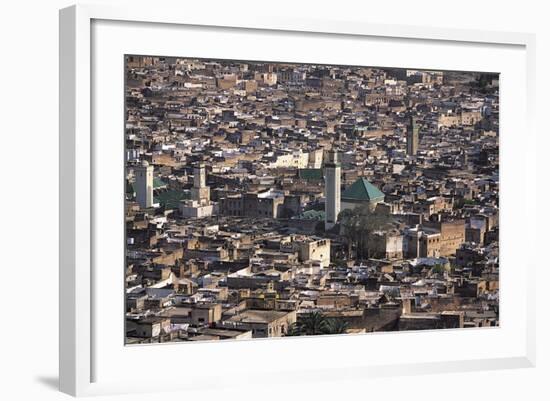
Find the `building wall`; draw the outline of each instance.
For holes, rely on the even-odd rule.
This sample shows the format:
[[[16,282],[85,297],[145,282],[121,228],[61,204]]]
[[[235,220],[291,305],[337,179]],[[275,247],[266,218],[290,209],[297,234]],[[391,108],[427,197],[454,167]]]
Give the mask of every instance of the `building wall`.
[[[244,205],[242,195],[237,197],[221,198],[219,202],[219,210],[221,215],[228,216],[244,216]]]
[[[183,217],[194,218],[200,218],[209,216],[213,215],[214,211],[214,205],[205,205],[201,206],[195,202],[193,205],[180,204],[180,212]]]
[[[236,84],[236,76],[234,75],[232,76],[226,76],[222,78],[218,78],[217,80],[217,84],[218,88],[223,89],[229,89],[235,86]]]
[[[283,211],[283,207],[285,199],[285,196],[275,197],[270,197],[262,198],[255,194],[245,194],[242,196],[224,198],[220,199],[219,208],[219,214],[226,216],[243,216],[252,217],[275,218],[280,218]]]
[[[221,320],[222,313],[222,309],[221,304],[212,304],[207,306],[194,308],[191,313],[191,323],[194,325],[198,325],[209,324],[217,322]]]
[[[137,322],[127,321],[127,331],[134,329],[135,331],[135,336],[143,338],[147,338],[156,337],[162,334],[168,333],[170,330],[170,319],[163,319],[155,323],[147,322]]]
[[[403,245],[404,256],[408,258],[433,257],[437,257],[441,256],[441,235],[438,233],[427,233],[423,231],[406,231],[404,236]]]
[[[330,239],[323,239],[316,241],[305,241],[299,244],[299,259],[301,262],[310,261],[318,261],[322,263],[322,267],[328,267],[330,264]]]
[[[316,305],[321,308],[332,309],[336,309],[347,308],[351,306],[351,301],[350,297],[346,294],[329,294],[325,295],[321,295],[317,300]]]
[[[430,234],[422,233],[420,240],[419,247],[420,253],[417,257],[439,257],[441,252],[441,234]]]
[[[415,258],[419,257],[420,251],[419,247],[420,243],[417,232],[405,232],[403,240],[403,249],[405,258]]]
[[[445,127],[459,126],[461,124],[461,120],[460,116],[454,115],[440,115],[438,119],[438,128]]]
[[[244,88],[247,94],[250,94],[256,92],[258,86],[256,81],[252,80],[246,80],[244,84]]]
[[[251,289],[266,288],[269,283],[275,279],[270,277],[252,276],[245,276],[231,275],[227,277],[227,287],[230,289]]]
[[[290,213],[292,216],[301,214],[302,208],[302,196],[300,195],[286,195],[284,198],[283,207],[285,211],[285,213]],[[283,217],[289,217],[288,215],[286,216],[280,216]]]
[[[461,219],[459,220],[444,222],[424,222],[423,225],[439,230],[441,234],[440,243],[441,241],[440,256],[447,256],[454,255],[456,251],[465,240],[465,221]]]
[[[287,333],[290,325],[296,322],[296,311],[291,311],[285,316],[279,319],[272,322],[268,325],[268,337],[280,337]]]
[[[158,57],[144,56],[128,56],[126,60],[128,69],[129,68],[140,68],[153,66],[158,64],[159,63],[159,59]]]
[[[320,149],[310,152],[309,151],[308,164],[308,168],[321,168],[323,159],[323,150],[321,149]]]
[[[410,315],[402,315],[399,321],[399,330],[413,330],[436,329],[463,328],[464,326],[464,313],[455,311],[444,311],[435,315],[427,315],[424,317],[420,316],[410,317]]]
[[[399,259],[403,257],[403,236],[401,235],[386,234],[385,237],[386,241],[385,242],[385,252],[386,256],[384,257],[391,259],[395,259],[395,258]]]
[[[453,222],[446,222],[441,224],[441,256],[447,256],[455,254],[456,251],[465,240],[465,224],[464,220],[460,220]]]
[[[461,124],[464,125],[474,125],[482,119],[481,112],[479,111],[463,111],[461,114]]]
[[[477,228],[467,227],[465,230],[465,241],[483,245],[484,243],[485,233],[485,229],[483,228]]]
[[[270,322],[239,322],[239,328],[253,331],[252,332],[252,337],[255,338],[280,337],[287,333],[290,325],[296,322],[296,311],[289,311],[287,314],[277,319]]]
[[[389,233],[376,233],[369,237],[368,245],[371,252],[374,257],[378,257],[390,259],[401,259],[403,256],[403,236],[399,234]]]
[[[293,152],[293,153],[281,155],[277,156],[277,158],[274,162],[270,163],[269,168],[277,168],[282,167],[284,168],[289,167],[302,169],[308,167],[309,158],[309,154],[304,152]]]

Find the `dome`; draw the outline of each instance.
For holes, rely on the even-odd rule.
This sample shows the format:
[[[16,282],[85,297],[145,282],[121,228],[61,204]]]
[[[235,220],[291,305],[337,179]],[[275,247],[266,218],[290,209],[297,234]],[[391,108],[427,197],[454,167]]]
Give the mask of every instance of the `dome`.
[[[149,165],[148,161],[144,160],[141,162],[141,166],[144,167],[148,167]]]

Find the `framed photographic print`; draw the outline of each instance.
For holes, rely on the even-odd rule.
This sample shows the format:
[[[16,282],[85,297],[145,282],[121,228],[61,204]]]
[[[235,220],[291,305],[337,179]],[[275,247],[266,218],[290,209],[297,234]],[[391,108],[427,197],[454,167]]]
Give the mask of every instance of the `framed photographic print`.
[[[533,366],[534,336],[532,265],[528,252],[517,253],[532,246],[519,229],[533,223],[528,191],[535,160],[530,156],[534,42],[532,35],[368,24],[363,22],[252,18],[236,14],[186,15],[171,10],[117,9],[101,6],[76,6],[60,11],[60,165],[61,232],[60,291],[60,390],[75,395],[190,389],[238,386],[219,361],[231,361],[233,368],[256,382],[276,379],[309,381],[395,374]],[[181,376],[180,361],[192,361],[193,368]],[[269,363],[252,363],[244,354]],[[159,371],[139,366],[164,366]]]

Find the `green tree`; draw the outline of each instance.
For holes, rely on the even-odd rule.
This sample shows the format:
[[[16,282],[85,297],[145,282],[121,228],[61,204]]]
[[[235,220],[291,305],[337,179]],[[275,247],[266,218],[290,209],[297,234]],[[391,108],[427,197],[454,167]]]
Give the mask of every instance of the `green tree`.
[[[347,243],[348,251],[348,259],[352,259],[353,245],[355,241],[357,234],[357,222],[351,209],[345,209],[339,213],[338,219],[343,229],[343,233]]]
[[[363,205],[352,209],[345,209],[339,215],[339,221],[343,228],[344,235],[348,243],[348,257],[352,259],[352,249],[354,245],[358,259],[370,258],[370,254],[368,244],[369,237],[376,231],[384,231],[390,228],[392,220],[390,216],[386,214],[373,211],[369,205]]]

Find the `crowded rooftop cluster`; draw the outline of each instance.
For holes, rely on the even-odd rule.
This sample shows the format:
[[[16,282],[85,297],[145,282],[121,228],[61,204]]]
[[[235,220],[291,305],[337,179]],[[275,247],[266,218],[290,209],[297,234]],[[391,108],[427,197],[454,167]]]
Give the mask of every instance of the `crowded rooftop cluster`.
[[[125,89],[126,262],[125,266],[126,344],[134,344],[361,333],[384,331],[493,327],[499,324],[499,75],[488,73],[196,59],[172,57],[126,56]]]

